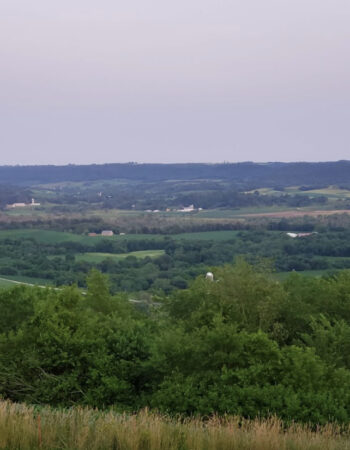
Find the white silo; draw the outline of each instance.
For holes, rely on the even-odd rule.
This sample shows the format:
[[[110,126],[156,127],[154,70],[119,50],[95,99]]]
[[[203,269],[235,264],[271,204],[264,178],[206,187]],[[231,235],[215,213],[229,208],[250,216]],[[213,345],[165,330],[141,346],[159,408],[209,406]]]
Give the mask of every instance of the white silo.
[[[206,279],[210,281],[214,281],[214,276],[212,272],[207,272],[206,277]]]

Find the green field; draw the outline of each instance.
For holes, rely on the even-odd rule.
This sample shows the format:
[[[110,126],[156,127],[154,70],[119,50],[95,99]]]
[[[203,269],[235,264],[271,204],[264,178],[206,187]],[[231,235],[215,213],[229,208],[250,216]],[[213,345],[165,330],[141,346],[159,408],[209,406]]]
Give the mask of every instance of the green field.
[[[101,253],[95,252],[79,254],[76,255],[76,261],[83,261],[97,264],[107,259],[120,260],[130,256],[133,256],[139,259],[148,257],[153,258],[161,256],[165,253],[164,250],[146,250],[142,251],[138,251],[121,254]]]
[[[16,285],[17,284],[10,280],[0,278],[0,289],[5,289],[10,288]]]
[[[278,196],[286,194],[297,195],[304,195],[312,197],[325,196],[329,198],[329,200],[346,199],[350,198],[350,190],[345,189],[341,189],[335,186],[329,186],[325,188],[308,190],[300,190],[300,186],[291,186],[284,189],[284,191],[278,191],[271,188],[263,188],[257,189],[260,195],[274,195]],[[250,191],[251,194],[255,191]]]
[[[295,208],[289,208],[286,206],[272,206],[270,207],[248,207],[237,209],[218,209],[204,210],[197,213],[196,217],[204,219],[238,219],[242,216],[249,214],[255,214],[268,213],[281,212],[289,210],[295,210]]]
[[[73,241],[74,242],[81,242],[85,240],[90,243],[92,238],[84,236],[71,233],[51,231],[50,230],[30,229],[20,229],[16,230],[0,230],[0,239],[4,239],[8,238],[13,239],[26,239],[30,238],[35,240],[39,242],[53,244]]]
[[[49,286],[50,284],[49,280],[45,279],[27,277],[23,276],[15,276],[1,275],[0,273],[0,289],[3,288],[7,288],[15,286],[20,284],[33,285],[45,286],[45,285]]]

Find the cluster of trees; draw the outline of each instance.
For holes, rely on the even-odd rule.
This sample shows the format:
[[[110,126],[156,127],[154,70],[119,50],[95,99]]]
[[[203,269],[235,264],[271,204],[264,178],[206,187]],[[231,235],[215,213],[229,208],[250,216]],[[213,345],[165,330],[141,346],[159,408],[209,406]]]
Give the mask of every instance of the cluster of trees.
[[[122,294],[111,296],[106,278],[95,270],[89,275],[87,295],[82,295],[74,286],[58,291],[19,287],[0,293],[0,395],[16,401],[63,406],[77,404],[101,407],[112,406],[118,410],[134,411],[146,406],[172,414],[235,414],[251,417],[275,414],[286,420],[320,423],[332,421],[348,423],[350,419],[350,361],[348,349],[350,342],[350,272],[345,271],[332,278],[312,279],[293,274],[282,284],[276,282],[263,266],[253,267],[241,261],[235,265],[214,269],[214,282],[199,276],[187,290],[176,291],[145,313],[134,308]]]
[[[6,185],[0,185],[0,208],[5,208],[9,204],[21,202],[27,202],[29,203],[32,197],[30,189],[20,188],[16,186]]]
[[[147,291],[168,293],[175,289],[187,287],[190,280],[203,273],[211,266],[232,263],[238,256],[243,256],[252,263],[261,258],[269,258],[272,262],[274,269],[279,272],[314,270],[331,270],[350,268],[350,231],[323,231],[303,238],[291,239],[285,232],[248,230],[238,232],[235,237],[228,240],[175,239],[169,236],[148,238],[113,240],[104,239],[96,242],[92,239],[90,245],[71,241],[60,243],[40,243],[33,239],[0,239],[0,276],[21,276],[44,279],[57,286],[76,283],[81,287],[85,287],[86,276],[92,268],[96,267],[102,272],[109,275],[113,292],[122,291],[130,292]],[[113,256],[141,250],[164,250],[164,254],[154,258],[138,258],[131,255],[118,260]],[[86,253],[106,253],[106,258],[101,262],[88,262],[77,256]]]
[[[272,219],[264,216],[243,219],[204,218],[194,215],[173,216],[169,215],[144,213],[128,215],[120,215],[111,218],[107,215],[91,216],[81,213],[74,212],[69,214],[41,214],[35,217],[28,215],[22,215],[10,216],[0,213],[0,229],[40,229],[70,232],[78,234],[85,234],[89,232],[100,232],[105,229],[112,229],[115,233],[124,232],[130,234],[155,234],[170,235],[188,232],[233,230],[248,230],[307,231],[346,231],[350,226],[350,215],[345,213],[319,216],[304,216]]]

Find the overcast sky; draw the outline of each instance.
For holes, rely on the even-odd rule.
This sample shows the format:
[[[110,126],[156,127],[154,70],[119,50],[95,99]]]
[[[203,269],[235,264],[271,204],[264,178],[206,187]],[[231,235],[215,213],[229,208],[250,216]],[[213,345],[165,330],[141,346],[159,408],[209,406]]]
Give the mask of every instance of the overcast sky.
[[[350,159],[350,0],[80,0],[0,0],[0,164],[139,162],[187,162],[327,160]]]

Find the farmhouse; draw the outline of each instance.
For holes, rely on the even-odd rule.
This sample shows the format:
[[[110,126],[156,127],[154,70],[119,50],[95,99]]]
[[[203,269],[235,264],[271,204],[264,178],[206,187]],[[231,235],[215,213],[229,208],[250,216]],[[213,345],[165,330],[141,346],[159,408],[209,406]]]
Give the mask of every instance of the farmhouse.
[[[187,206],[189,207],[185,207],[182,209],[178,210],[178,212],[193,212],[195,209],[193,204],[191,205]]]
[[[9,204],[5,207],[8,209],[17,208],[21,208],[31,206],[40,206],[40,203],[35,202],[34,197],[31,202],[32,203],[23,203],[21,202],[17,203]]]
[[[103,230],[101,233],[101,235],[107,237],[109,236],[113,236],[114,234],[115,233],[111,230]]]

